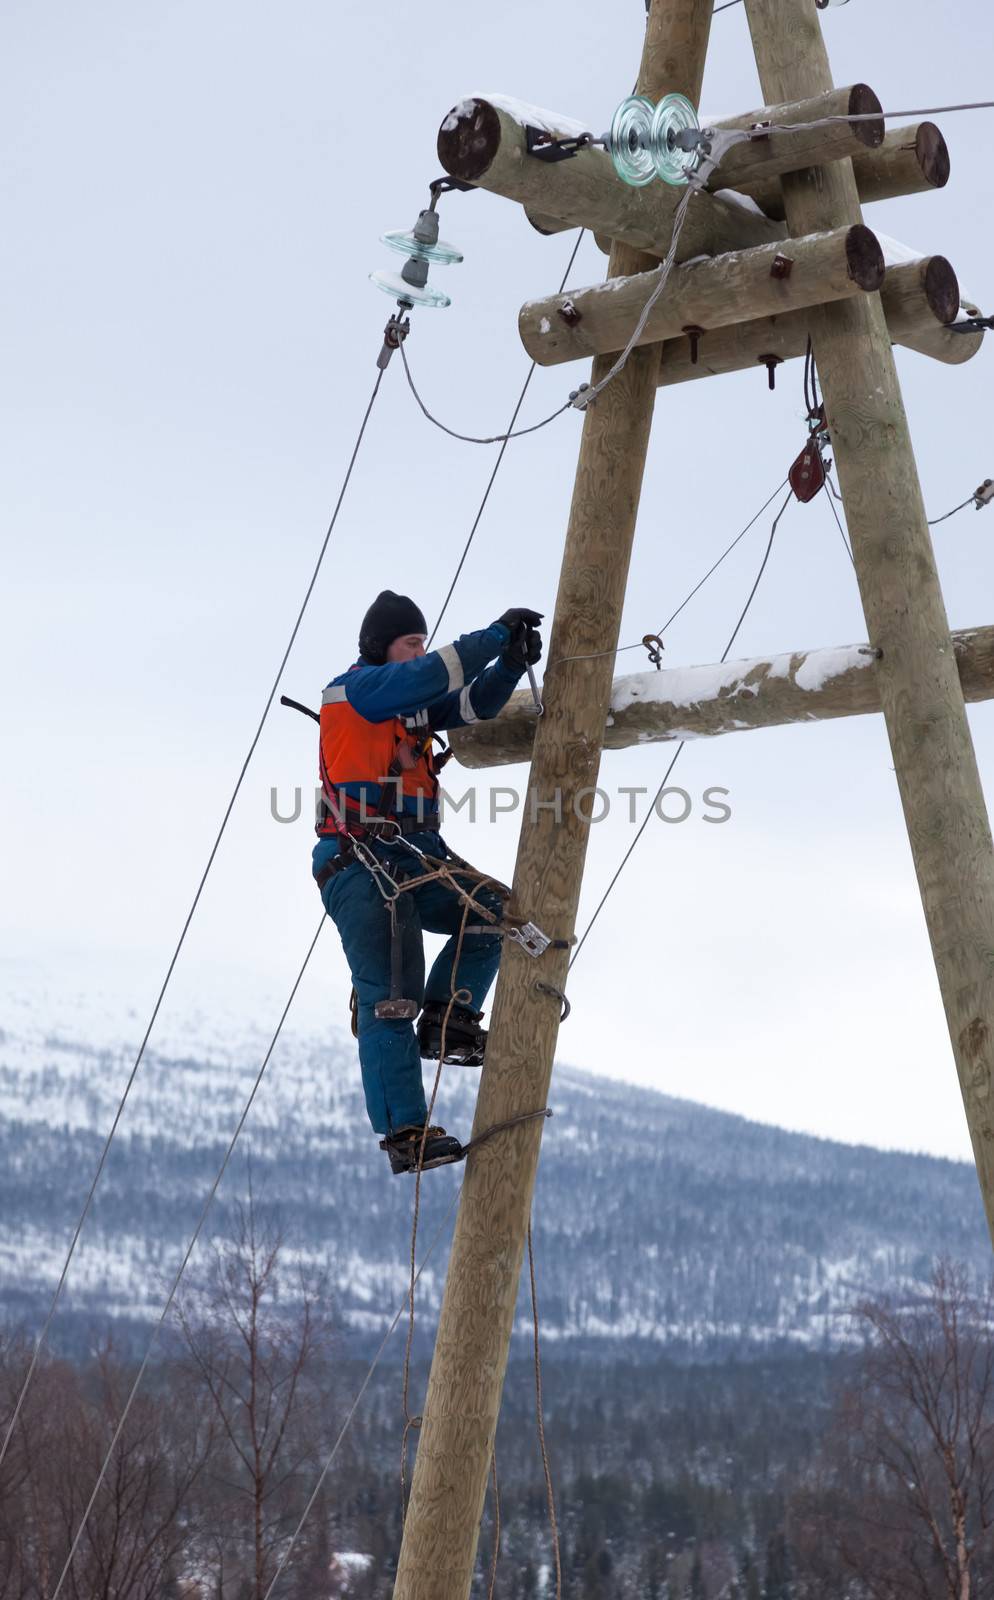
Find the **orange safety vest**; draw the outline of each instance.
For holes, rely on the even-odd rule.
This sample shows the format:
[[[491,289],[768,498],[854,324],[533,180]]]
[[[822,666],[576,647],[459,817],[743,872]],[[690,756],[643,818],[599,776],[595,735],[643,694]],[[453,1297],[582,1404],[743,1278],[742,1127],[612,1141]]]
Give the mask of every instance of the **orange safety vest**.
[[[374,784],[384,788],[379,808],[384,815],[400,808],[399,796],[421,798],[426,809],[435,807],[438,790],[427,712],[422,711],[411,717],[395,717],[376,723],[361,716],[347,701],[345,686],[337,683],[324,690],[320,715],[319,765],[323,791],[333,799],[340,814],[343,806],[358,814],[358,801],[339,792],[345,784]],[[341,831],[328,806],[323,806],[318,833],[333,834]]]

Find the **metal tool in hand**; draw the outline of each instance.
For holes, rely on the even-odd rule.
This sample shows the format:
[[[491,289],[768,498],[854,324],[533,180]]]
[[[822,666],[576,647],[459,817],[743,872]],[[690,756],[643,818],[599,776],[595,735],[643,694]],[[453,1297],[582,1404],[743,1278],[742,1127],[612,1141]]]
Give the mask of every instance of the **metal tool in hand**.
[[[544,707],[540,697],[534,669],[530,662],[526,662],[526,669],[535,709],[536,715],[541,716],[544,712]]]

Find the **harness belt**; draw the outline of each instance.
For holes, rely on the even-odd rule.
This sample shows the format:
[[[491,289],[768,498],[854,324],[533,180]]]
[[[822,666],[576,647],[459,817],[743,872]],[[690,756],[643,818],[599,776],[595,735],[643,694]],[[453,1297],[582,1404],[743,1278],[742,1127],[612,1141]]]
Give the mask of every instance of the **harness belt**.
[[[371,815],[364,824],[349,824],[348,832],[340,836],[340,852],[315,876],[318,887],[321,892],[331,878],[352,865],[354,856],[350,846],[350,836],[360,840],[367,837],[382,838],[394,830],[405,836],[425,831],[438,832],[441,825],[437,816],[419,818],[415,815],[401,815],[389,818],[377,818]]]

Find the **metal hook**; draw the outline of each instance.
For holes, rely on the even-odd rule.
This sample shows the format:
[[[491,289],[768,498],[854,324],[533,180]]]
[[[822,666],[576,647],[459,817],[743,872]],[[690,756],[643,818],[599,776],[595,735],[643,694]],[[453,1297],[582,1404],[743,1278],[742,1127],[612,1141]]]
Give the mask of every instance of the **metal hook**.
[[[646,634],[641,641],[648,651],[650,662],[654,665],[657,671],[661,669],[661,654],[664,648],[663,640],[657,634]]]
[[[571,1012],[571,1005],[565,994],[560,988],[541,980],[536,980],[534,987],[539,991],[558,999],[561,1003],[563,1008],[560,1020],[560,1025],[567,1020]]]

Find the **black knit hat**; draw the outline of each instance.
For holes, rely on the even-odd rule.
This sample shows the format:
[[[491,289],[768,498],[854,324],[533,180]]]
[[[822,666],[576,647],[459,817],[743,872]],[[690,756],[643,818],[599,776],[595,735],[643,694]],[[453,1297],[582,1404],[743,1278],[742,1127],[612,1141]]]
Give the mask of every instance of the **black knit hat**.
[[[364,659],[372,664],[385,664],[390,644],[399,637],[411,633],[428,634],[425,616],[410,598],[385,589],[380,593],[368,610],[361,625],[359,640],[359,650]]]

